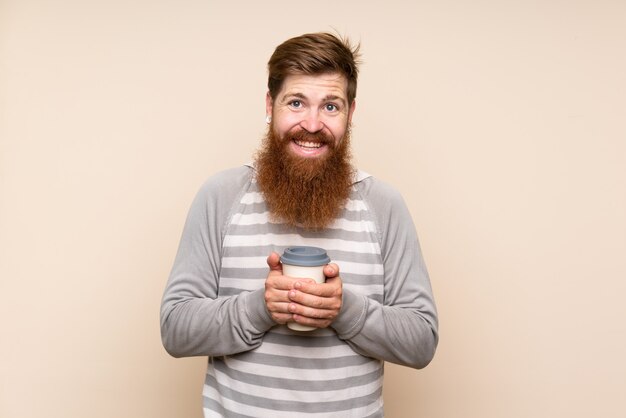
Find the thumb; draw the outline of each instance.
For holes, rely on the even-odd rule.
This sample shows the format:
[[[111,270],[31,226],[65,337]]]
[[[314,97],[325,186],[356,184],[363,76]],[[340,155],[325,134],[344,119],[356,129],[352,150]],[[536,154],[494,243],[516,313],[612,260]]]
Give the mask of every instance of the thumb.
[[[280,261],[280,257],[277,252],[273,252],[268,256],[267,261],[267,263],[271,271],[278,271],[282,272],[282,265]]]
[[[330,278],[335,277],[339,275],[339,269],[338,265],[334,263],[330,263],[324,267],[324,275],[328,278]]]

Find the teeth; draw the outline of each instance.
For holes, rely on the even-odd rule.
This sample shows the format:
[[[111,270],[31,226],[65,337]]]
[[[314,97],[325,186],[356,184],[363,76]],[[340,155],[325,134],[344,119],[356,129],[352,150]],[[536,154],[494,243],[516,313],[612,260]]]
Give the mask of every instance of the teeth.
[[[299,146],[309,148],[320,148],[322,144],[321,143],[313,142],[307,142],[295,140],[294,142]]]

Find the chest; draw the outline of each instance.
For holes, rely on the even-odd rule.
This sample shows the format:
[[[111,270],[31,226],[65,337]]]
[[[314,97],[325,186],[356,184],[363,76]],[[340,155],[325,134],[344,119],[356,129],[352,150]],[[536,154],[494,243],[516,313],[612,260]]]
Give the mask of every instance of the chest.
[[[222,264],[220,272],[219,293],[222,296],[234,295],[244,291],[250,291],[263,287],[268,271],[266,258],[273,251],[280,254],[287,246],[304,245],[320,247],[325,249],[333,262],[338,265],[344,286],[354,292],[377,300],[382,301],[384,284],[384,270],[375,222],[366,202],[359,198],[358,192],[354,191],[337,218],[329,227],[321,231],[308,231],[278,223],[272,220],[261,194],[256,189],[254,183],[238,202],[226,227],[222,245]]]

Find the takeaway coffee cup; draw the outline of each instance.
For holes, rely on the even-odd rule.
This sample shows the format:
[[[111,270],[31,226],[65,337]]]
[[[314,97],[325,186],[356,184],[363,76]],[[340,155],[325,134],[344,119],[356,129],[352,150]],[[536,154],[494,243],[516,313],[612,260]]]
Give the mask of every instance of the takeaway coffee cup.
[[[281,259],[284,275],[296,278],[310,278],[314,280],[318,283],[324,283],[326,278],[323,272],[324,267],[331,261],[325,250],[321,248],[308,246],[293,246],[285,249]],[[289,329],[300,331],[310,331],[315,329],[315,327],[305,326],[291,321],[288,325]]]

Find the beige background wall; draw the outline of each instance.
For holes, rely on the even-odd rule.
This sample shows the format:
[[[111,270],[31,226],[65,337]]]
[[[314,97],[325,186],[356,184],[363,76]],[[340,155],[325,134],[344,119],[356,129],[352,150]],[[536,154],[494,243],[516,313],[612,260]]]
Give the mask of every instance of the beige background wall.
[[[622,1],[404,1],[228,2],[189,0],[0,0],[0,416],[9,418],[52,417],[199,417],[205,358],[173,360],[161,348],[158,325],[160,299],[190,202],[204,178],[219,170],[249,161],[264,129],[265,64],[277,43],[304,32],[335,29],[361,41],[364,56],[354,131],[355,154],[360,167],[392,183],[403,192],[417,225],[440,310],[441,342],[434,362],[423,371],[387,366],[385,395],[388,417],[478,418],[626,416],[623,394],[626,383],[626,283],[626,4]]]

